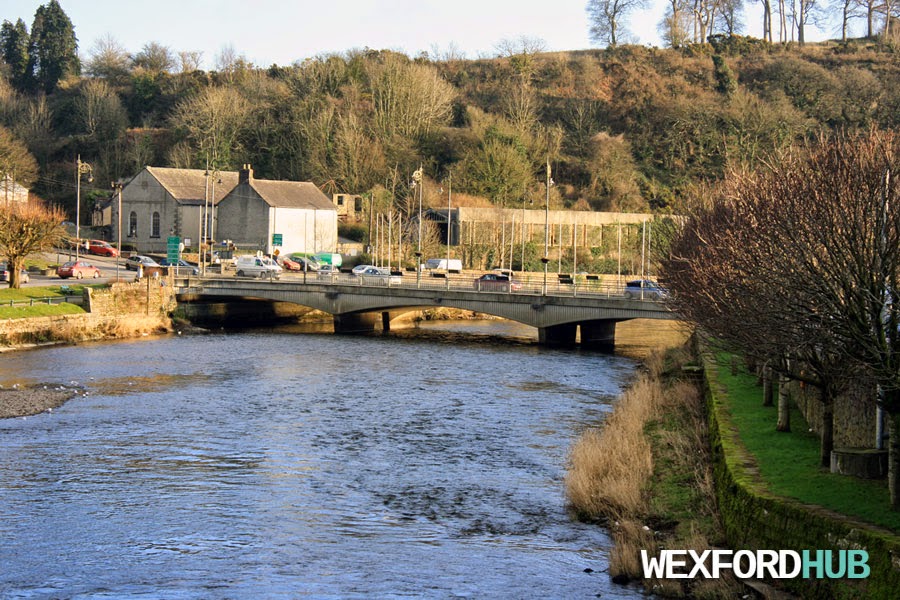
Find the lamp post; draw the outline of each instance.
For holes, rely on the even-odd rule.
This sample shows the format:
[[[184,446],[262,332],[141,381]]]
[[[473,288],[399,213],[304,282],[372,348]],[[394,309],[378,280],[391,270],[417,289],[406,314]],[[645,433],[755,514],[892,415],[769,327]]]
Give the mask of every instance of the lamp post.
[[[418,220],[417,249],[415,254],[417,258],[416,271],[417,269],[417,288],[420,287],[421,279],[422,236],[422,209],[424,185],[423,169],[420,164],[420,168],[413,173],[413,180],[412,185],[413,189],[419,191]]]
[[[545,248],[544,255],[541,259],[544,266],[544,276],[543,281],[542,294],[546,296],[547,290],[547,286],[549,254],[549,211],[550,187],[552,184],[550,163],[548,156],[546,167],[546,189],[545,212]]]
[[[451,219],[452,197],[452,171],[448,173],[448,201],[447,224],[447,258],[446,262],[447,270],[447,278],[446,276],[447,289],[450,289],[450,264],[451,248],[450,250],[451,242],[451,231],[452,223]]]
[[[82,162],[79,154],[76,161],[76,246],[75,259],[77,262],[79,258],[80,242],[80,190],[81,176],[86,173],[89,174],[88,183],[93,182],[92,171],[92,165]]]
[[[122,199],[122,194],[123,184],[120,180],[116,182],[112,182],[112,187],[116,190],[118,202],[117,203],[117,225],[116,229],[117,235],[116,274],[116,281],[119,282],[119,265],[121,253],[121,221]]]

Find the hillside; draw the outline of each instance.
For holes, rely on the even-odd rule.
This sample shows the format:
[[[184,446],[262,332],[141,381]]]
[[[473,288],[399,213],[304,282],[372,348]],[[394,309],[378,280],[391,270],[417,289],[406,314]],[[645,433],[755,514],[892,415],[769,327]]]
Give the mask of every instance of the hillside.
[[[544,202],[545,163],[549,157],[554,184],[550,198],[554,206],[598,210],[672,210],[686,191],[719,178],[726,170],[751,168],[769,154],[783,150],[817,132],[839,128],[896,127],[900,118],[900,63],[893,48],[864,40],[796,46],[770,45],[754,38],[716,38],[715,42],[677,50],[624,46],[616,49],[534,54],[524,52],[494,59],[437,61],[366,49],[308,60],[298,65],[261,69],[239,62],[222,72],[154,70],[145,66],[103,70],[96,57],[84,70],[91,75],[64,80],[48,95],[17,90],[6,76],[0,80],[0,123],[26,144],[41,170],[32,190],[74,212],[74,162],[78,155],[93,166],[94,183],[81,188],[86,209],[94,196],[106,195],[112,180],[131,177],[145,164],[186,167],[231,169],[250,162],[260,178],[311,180],[328,192],[374,193],[377,202],[407,208],[411,173],[422,163],[428,182],[425,202],[436,204],[452,170],[453,191],[474,197],[470,202],[521,206],[523,202]]]

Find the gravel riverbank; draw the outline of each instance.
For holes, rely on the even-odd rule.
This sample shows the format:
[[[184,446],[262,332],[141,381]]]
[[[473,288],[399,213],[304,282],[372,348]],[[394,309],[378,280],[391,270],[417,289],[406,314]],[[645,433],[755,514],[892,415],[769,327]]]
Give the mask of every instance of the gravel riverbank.
[[[80,393],[79,389],[63,387],[58,384],[54,386],[40,384],[29,387],[4,388],[0,389],[0,418],[10,418],[34,415],[59,407],[68,400]]]

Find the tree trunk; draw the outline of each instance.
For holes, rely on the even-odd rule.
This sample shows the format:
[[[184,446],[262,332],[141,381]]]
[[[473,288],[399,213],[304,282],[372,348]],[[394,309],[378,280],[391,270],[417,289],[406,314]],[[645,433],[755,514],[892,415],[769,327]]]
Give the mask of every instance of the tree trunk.
[[[894,511],[900,509],[900,490],[898,490],[898,484],[900,484],[900,412],[889,413],[889,438],[888,445],[889,449],[888,464],[888,481],[891,506]]]
[[[763,395],[763,407],[770,407],[774,406],[772,372],[771,368],[768,364],[763,367],[762,375]]]
[[[790,408],[789,404],[790,398],[788,388],[788,378],[780,375],[778,385],[778,414],[776,430],[780,432],[791,432],[790,421]]]
[[[834,446],[834,401],[832,393],[828,390],[823,390],[822,406],[823,404],[821,440],[820,449],[820,462],[823,467],[830,468],[831,464],[830,456]]]

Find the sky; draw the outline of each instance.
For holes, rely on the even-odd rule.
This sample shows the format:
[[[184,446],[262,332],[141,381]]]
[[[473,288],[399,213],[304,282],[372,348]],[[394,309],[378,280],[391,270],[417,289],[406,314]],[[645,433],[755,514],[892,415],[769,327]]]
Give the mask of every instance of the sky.
[[[215,69],[215,59],[227,45],[255,66],[286,65],[322,54],[339,53],[355,48],[392,49],[413,56],[423,51],[444,53],[452,47],[468,59],[495,56],[499,42],[525,36],[542,40],[547,51],[590,49],[586,0],[446,0],[439,2],[400,0],[154,0],[147,2],[132,0],[58,0],[74,25],[81,56],[86,59],[97,40],[110,35],[132,55],[149,42],[159,42],[174,51],[201,51],[204,69]],[[665,0],[650,0],[652,8],[634,13],[628,27],[640,44],[662,46],[656,28],[662,16]],[[3,0],[0,4],[0,19],[14,22],[21,17],[30,30],[36,9],[49,0]],[[756,1],[747,0],[746,34],[761,37]],[[812,41],[828,37],[814,32],[807,37]]]

